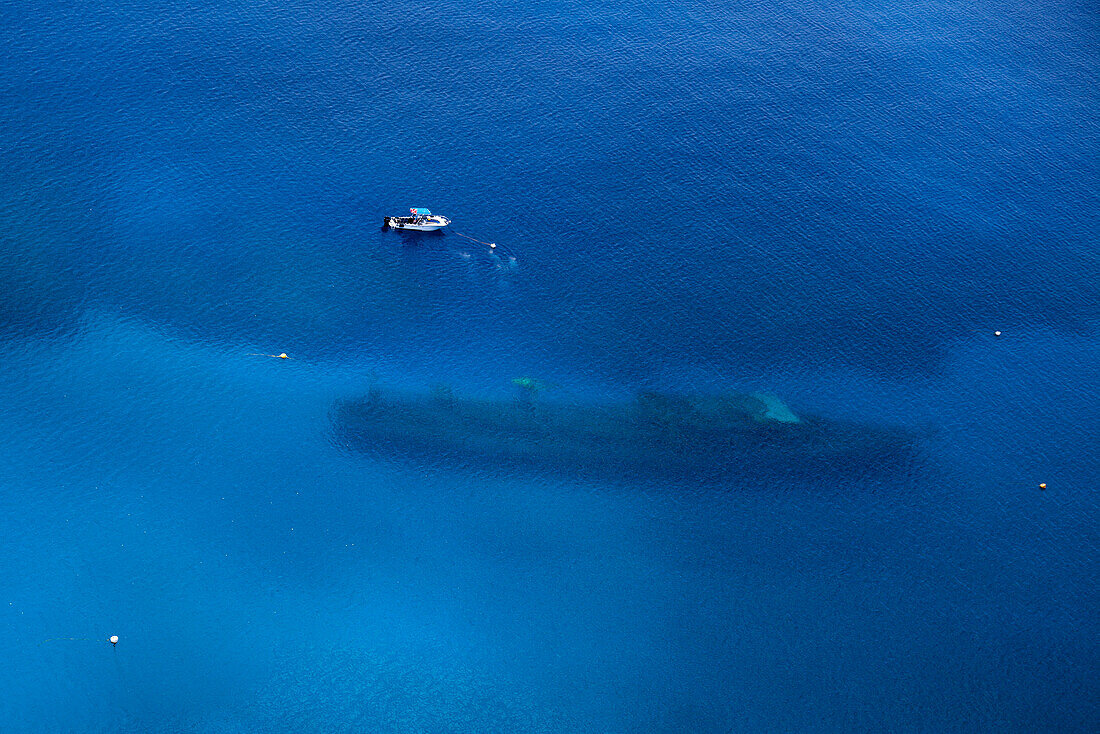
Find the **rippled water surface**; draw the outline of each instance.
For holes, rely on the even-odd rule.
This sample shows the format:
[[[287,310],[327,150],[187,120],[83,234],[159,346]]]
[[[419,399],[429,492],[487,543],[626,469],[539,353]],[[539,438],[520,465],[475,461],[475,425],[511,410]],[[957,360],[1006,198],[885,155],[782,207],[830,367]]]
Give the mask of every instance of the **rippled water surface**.
[[[711,3],[319,3],[29,3],[0,10],[0,632],[0,727],[7,731],[349,732],[594,731],[1094,731],[1098,725],[1097,492],[1100,473],[1100,17],[1090,2]],[[630,400],[639,391],[771,393],[800,413],[909,435],[909,448],[891,461],[738,468],[719,483],[615,476],[385,451],[343,440],[336,408],[373,387],[511,401],[517,376],[543,380],[546,400],[576,405]],[[381,218],[423,205],[454,220],[445,234],[410,236],[380,230]]]

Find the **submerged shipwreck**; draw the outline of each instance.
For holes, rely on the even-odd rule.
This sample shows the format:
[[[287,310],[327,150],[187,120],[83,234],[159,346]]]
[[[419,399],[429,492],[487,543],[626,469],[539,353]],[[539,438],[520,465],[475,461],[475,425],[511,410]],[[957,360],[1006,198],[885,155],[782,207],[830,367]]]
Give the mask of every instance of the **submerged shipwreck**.
[[[629,402],[598,404],[555,402],[541,398],[543,383],[528,377],[512,381],[518,393],[514,400],[460,399],[448,387],[437,387],[427,394],[404,394],[373,388],[364,398],[339,402],[334,411],[334,435],[340,445],[381,457],[401,457],[425,459],[472,468],[516,469],[605,478],[657,478],[709,481],[767,473],[802,474],[872,472],[896,466],[908,453],[912,438],[904,431],[794,414],[783,402],[768,394],[683,395],[645,391]]]

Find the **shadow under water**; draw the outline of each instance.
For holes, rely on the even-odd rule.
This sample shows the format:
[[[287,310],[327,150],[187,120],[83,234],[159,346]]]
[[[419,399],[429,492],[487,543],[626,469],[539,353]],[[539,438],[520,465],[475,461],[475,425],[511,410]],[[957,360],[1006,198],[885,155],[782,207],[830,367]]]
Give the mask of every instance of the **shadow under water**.
[[[429,394],[404,394],[372,388],[364,398],[338,402],[333,412],[334,432],[337,444],[382,458],[413,458],[469,468],[547,472],[566,476],[618,480],[654,478],[680,481],[705,482],[778,473],[797,476],[837,473],[872,473],[897,469],[912,453],[913,437],[903,430],[793,414],[779,399],[763,394],[686,395],[651,392],[640,393],[634,401],[611,404],[580,404],[545,401],[517,381],[521,389],[518,398],[498,400],[458,398],[448,387],[438,387]]]

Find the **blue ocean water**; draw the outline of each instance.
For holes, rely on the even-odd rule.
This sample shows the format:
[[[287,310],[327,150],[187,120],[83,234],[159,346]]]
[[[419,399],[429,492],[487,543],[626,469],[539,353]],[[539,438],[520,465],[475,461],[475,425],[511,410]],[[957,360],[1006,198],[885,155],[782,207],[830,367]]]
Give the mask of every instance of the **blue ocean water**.
[[[1094,731],[1100,723],[1097,494],[1100,472],[1100,20],[1095,3],[784,1],[776,3],[318,2],[26,3],[0,10],[0,564],[0,724],[4,731],[332,732],[349,731]],[[900,467],[841,467],[820,475],[769,473],[712,487],[639,480],[614,482],[356,453],[333,439],[333,407],[376,384],[506,398],[510,378],[537,375],[570,401],[626,399],[640,389],[773,391],[798,411],[912,431],[915,451]],[[381,217],[422,205],[453,218],[452,232],[424,237],[381,231]]]

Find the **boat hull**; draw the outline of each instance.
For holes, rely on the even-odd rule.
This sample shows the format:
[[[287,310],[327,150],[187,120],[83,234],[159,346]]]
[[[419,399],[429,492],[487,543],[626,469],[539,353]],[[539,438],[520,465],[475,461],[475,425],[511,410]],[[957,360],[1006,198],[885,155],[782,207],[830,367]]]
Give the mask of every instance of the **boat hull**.
[[[439,230],[451,223],[447,218],[439,216],[431,216],[433,217],[423,218],[419,221],[412,220],[412,218],[400,217],[388,217],[385,221],[385,226],[392,229],[401,230],[429,232]]]
[[[906,454],[911,439],[897,430],[812,418],[791,421],[771,417],[769,406],[752,395],[682,396],[648,393],[631,402],[616,404],[560,404],[525,398],[498,401],[459,399],[443,388],[432,395],[400,395],[374,389],[366,398],[338,403],[333,415],[335,434],[343,446],[381,457],[404,457],[492,470],[513,469],[613,479],[660,477],[692,481],[715,481],[770,473],[819,475],[836,471],[847,474],[859,468],[872,471],[896,465]]]

